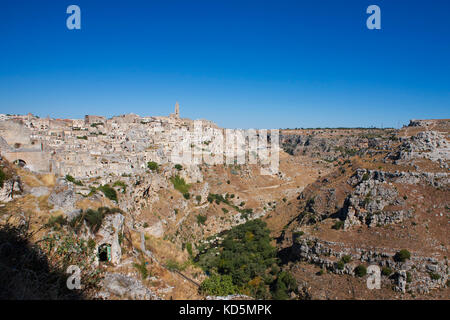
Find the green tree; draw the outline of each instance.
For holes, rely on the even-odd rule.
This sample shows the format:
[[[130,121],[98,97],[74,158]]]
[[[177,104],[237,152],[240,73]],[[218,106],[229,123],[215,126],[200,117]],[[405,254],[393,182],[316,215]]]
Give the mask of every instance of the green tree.
[[[152,161],[151,161],[147,163],[147,167],[152,171],[157,171],[159,167],[159,166],[156,162]]]
[[[408,259],[410,259],[411,255],[409,251],[405,249],[402,249],[395,254],[394,259],[395,261],[400,262],[404,262]]]

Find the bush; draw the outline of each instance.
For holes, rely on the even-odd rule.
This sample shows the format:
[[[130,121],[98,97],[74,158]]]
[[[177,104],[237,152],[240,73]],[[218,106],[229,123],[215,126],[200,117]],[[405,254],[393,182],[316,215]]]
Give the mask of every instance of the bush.
[[[402,249],[395,254],[394,259],[397,262],[404,262],[408,259],[410,259],[411,255],[409,251],[405,249]]]
[[[125,183],[119,180],[120,181],[116,181],[113,185],[113,187],[121,187],[122,189],[122,193],[125,193],[126,191],[127,186],[126,185]]]
[[[197,195],[195,199],[196,199],[196,200],[200,205],[201,202],[201,198],[202,200],[201,195]]]
[[[275,281],[274,291],[272,295],[273,299],[278,300],[285,300],[289,299],[289,293],[297,290],[297,283],[294,277],[289,273],[282,271],[277,278],[276,283]]]
[[[177,164],[173,167],[179,171],[181,171],[183,169],[182,165],[178,164]]]
[[[339,230],[339,229],[343,229],[344,225],[344,222],[339,220],[340,221],[336,221],[332,227],[332,229]]]
[[[107,184],[106,185],[100,186],[98,189],[103,192],[106,197],[111,200],[117,202],[117,194],[115,190]]]
[[[57,215],[59,216],[53,217],[53,216],[49,218],[47,223],[46,223],[45,227],[52,228],[58,228],[62,226],[67,224],[67,220],[61,215]]]
[[[363,265],[359,265],[355,268],[354,272],[355,270],[355,275],[359,277],[362,277],[366,275],[367,273],[367,268]]]
[[[293,236],[296,237],[300,237],[304,235],[304,231],[295,231],[297,232],[293,232]]]
[[[172,259],[168,259],[165,266],[168,270],[173,271],[183,271],[185,268],[185,266]]]
[[[133,263],[133,266],[137,269],[141,276],[144,281],[148,276],[148,270],[146,265],[146,261],[144,260],[142,260],[140,264],[136,263]]]
[[[183,197],[187,200],[191,199],[190,198],[190,193],[188,192],[184,193],[183,192]]]
[[[83,184],[80,180],[76,180],[73,176],[69,175],[66,175],[65,178],[68,181],[74,183],[74,184],[79,186],[83,186]]]
[[[223,296],[235,294],[237,291],[237,289],[233,283],[231,275],[219,275],[215,274],[210,277],[206,279],[201,283],[200,290],[202,294],[218,296]]]
[[[392,270],[391,268],[387,267],[383,267],[381,271],[381,274],[388,277],[389,276],[391,275],[393,271]]]
[[[4,184],[4,182],[6,179],[6,175],[2,169],[0,167],[0,188],[3,188]]]
[[[152,161],[147,163],[147,167],[152,171],[154,171],[158,170],[159,166],[156,162]]]
[[[350,262],[351,260],[351,256],[349,255],[344,255],[341,259],[345,264]]]
[[[193,255],[192,244],[190,242],[186,243],[186,247],[185,245],[187,251],[190,256],[191,256]]]
[[[178,175],[174,176],[176,177],[171,177],[170,180],[172,183],[175,189],[182,193],[183,194],[188,193],[190,186],[190,185],[185,182],[185,180]]]
[[[76,233],[80,230],[83,221],[86,221],[86,223],[93,233],[96,233],[99,229],[102,223],[104,216],[108,214],[119,213],[124,213],[120,209],[116,208],[101,207],[97,210],[89,209],[84,213],[82,213],[74,218],[68,224],[73,228]]]
[[[410,272],[407,272],[406,274],[407,278],[406,276],[406,281],[407,283],[411,283],[412,281],[412,276]]]
[[[89,209],[85,212],[84,218],[86,222],[93,232],[96,233],[99,229],[102,223],[104,217],[103,212],[95,210]]]
[[[442,277],[437,273],[432,272],[430,273],[429,274],[431,279],[434,280],[438,280]]]
[[[205,225],[206,219],[207,221],[207,217],[208,216],[204,215],[199,214],[198,216],[197,214],[197,223],[200,225]]]
[[[343,270],[345,266],[345,263],[341,260],[337,262],[337,269],[339,270]]]

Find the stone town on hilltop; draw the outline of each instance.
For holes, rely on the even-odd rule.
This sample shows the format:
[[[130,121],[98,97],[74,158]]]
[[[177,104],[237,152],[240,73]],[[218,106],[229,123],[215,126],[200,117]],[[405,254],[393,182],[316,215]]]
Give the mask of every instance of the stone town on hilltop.
[[[169,116],[152,116],[142,117],[135,114],[130,114],[115,116],[109,119],[102,116],[86,115],[84,119],[64,119],[40,118],[31,114],[23,115],[0,115],[0,149],[3,157],[10,161],[29,168],[37,172],[49,172],[61,175],[71,175],[77,178],[85,178],[103,176],[111,174],[119,175],[134,174],[145,171],[149,161],[154,161],[160,163],[170,162],[168,151],[177,142],[175,137],[170,134],[173,130],[180,129],[193,130],[194,120],[180,118],[178,101],[175,106],[175,112]],[[209,127],[218,128],[215,124],[207,120],[202,120],[202,127]]]

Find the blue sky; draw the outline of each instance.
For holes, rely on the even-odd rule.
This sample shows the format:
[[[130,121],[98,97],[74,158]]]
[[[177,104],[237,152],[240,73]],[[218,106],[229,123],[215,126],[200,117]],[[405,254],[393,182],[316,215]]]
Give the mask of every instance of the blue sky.
[[[413,1],[409,0],[274,1],[196,0],[145,1],[55,0],[0,0],[0,113],[32,113],[43,116],[78,118],[88,114],[114,115],[133,112],[142,115],[168,115],[178,99],[182,117],[211,119],[223,127],[260,128],[362,126],[395,126],[406,124],[410,118],[450,118],[450,0]],[[81,7],[81,30],[67,30],[66,25],[66,8],[73,3]],[[366,25],[366,7],[376,3],[381,9],[381,30],[367,30]]]

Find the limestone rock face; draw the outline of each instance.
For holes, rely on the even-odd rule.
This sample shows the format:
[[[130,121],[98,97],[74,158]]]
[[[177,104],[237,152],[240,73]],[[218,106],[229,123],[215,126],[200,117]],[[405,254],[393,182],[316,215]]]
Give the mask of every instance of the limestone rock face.
[[[128,198],[127,202],[121,202],[121,208],[125,210],[135,212],[139,214],[142,207],[146,207],[159,200],[158,192],[163,189],[167,189],[169,185],[167,181],[163,175],[155,173],[152,174],[141,178],[141,179],[134,182],[132,190]]]
[[[22,192],[23,188],[20,180],[18,177],[14,177],[6,181],[4,181],[3,186],[0,190],[0,202],[8,202],[13,200],[15,194],[18,193]]]
[[[181,177],[185,179],[186,183],[190,183],[203,182],[203,176],[198,166],[196,165],[192,165],[190,166],[186,166],[181,174]]]
[[[349,181],[350,184],[357,184],[355,190],[348,197],[345,201],[342,212],[344,221],[344,230],[354,225],[366,224],[370,227],[378,225],[383,225],[401,222],[405,218],[410,217],[412,213],[404,210],[397,210],[385,211],[384,208],[389,205],[403,205],[403,199],[399,198],[398,192],[388,183],[381,173],[377,172],[376,173],[364,170],[358,170],[356,174]]]
[[[48,202],[53,205],[56,209],[61,209],[64,213],[69,214],[75,210],[75,205],[77,198],[73,186],[68,183],[63,179],[59,179],[57,182],[57,185],[51,193],[48,199]]]
[[[161,238],[164,234],[164,229],[162,221],[159,221],[147,228],[145,228],[146,233],[147,233],[157,238]]]
[[[31,188],[30,193],[32,195],[36,197],[40,197],[49,194],[49,189],[46,187],[43,186],[39,187],[35,187]]]
[[[119,235],[123,233],[124,221],[124,216],[118,212],[114,214],[107,214],[104,218],[101,226],[99,230],[96,234],[96,240],[97,246],[96,250],[98,253],[98,247],[104,244],[110,245],[111,249],[111,264],[119,264],[121,257],[121,249],[119,241]]]
[[[448,168],[447,162],[450,158],[450,145],[445,137],[441,133],[434,131],[425,131],[417,133],[418,134],[409,138],[404,138],[400,150],[396,155],[395,159],[402,161],[410,161],[414,159],[423,158],[440,163],[442,167]]]
[[[99,293],[99,297],[110,298],[111,294],[117,297],[122,299],[139,300],[161,300],[156,294],[146,287],[145,287],[141,281],[129,276],[123,274],[117,273],[106,273],[105,277],[101,283],[102,288],[102,292]]]
[[[404,293],[408,291],[422,293],[427,293],[433,289],[446,287],[448,277],[447,264],[446,260],[438,260],[432,257],[420,256],[413,254],[410,259],[403,262],[395,261],[394,255],[397,253],[388,248],[373,248],[369,247],[359,248],[348,248],[344,244],[337,242],[327,241],[312,237],[293,236],[294,241],[291,250],[291,258],[294,260],[300,260],[309,262],[329,271],[336,274],[342,274],[355,275],[355,267],[360,264],[378,265],[380,267],[388,267],[395,271],[395,275],[384,280],[393,281],[394,290]],[[344,265],[339,267],[337,262],[345,255],[351,257],[350,262]],[[434,275],[433,279],[430,274]]]
[[[407,276],[407,275],[406,271],[402,270],[401,270],[395,275],[397,276],[396,281],[396,286],[393,288],[397,291],[404,293],[406,292]]]

